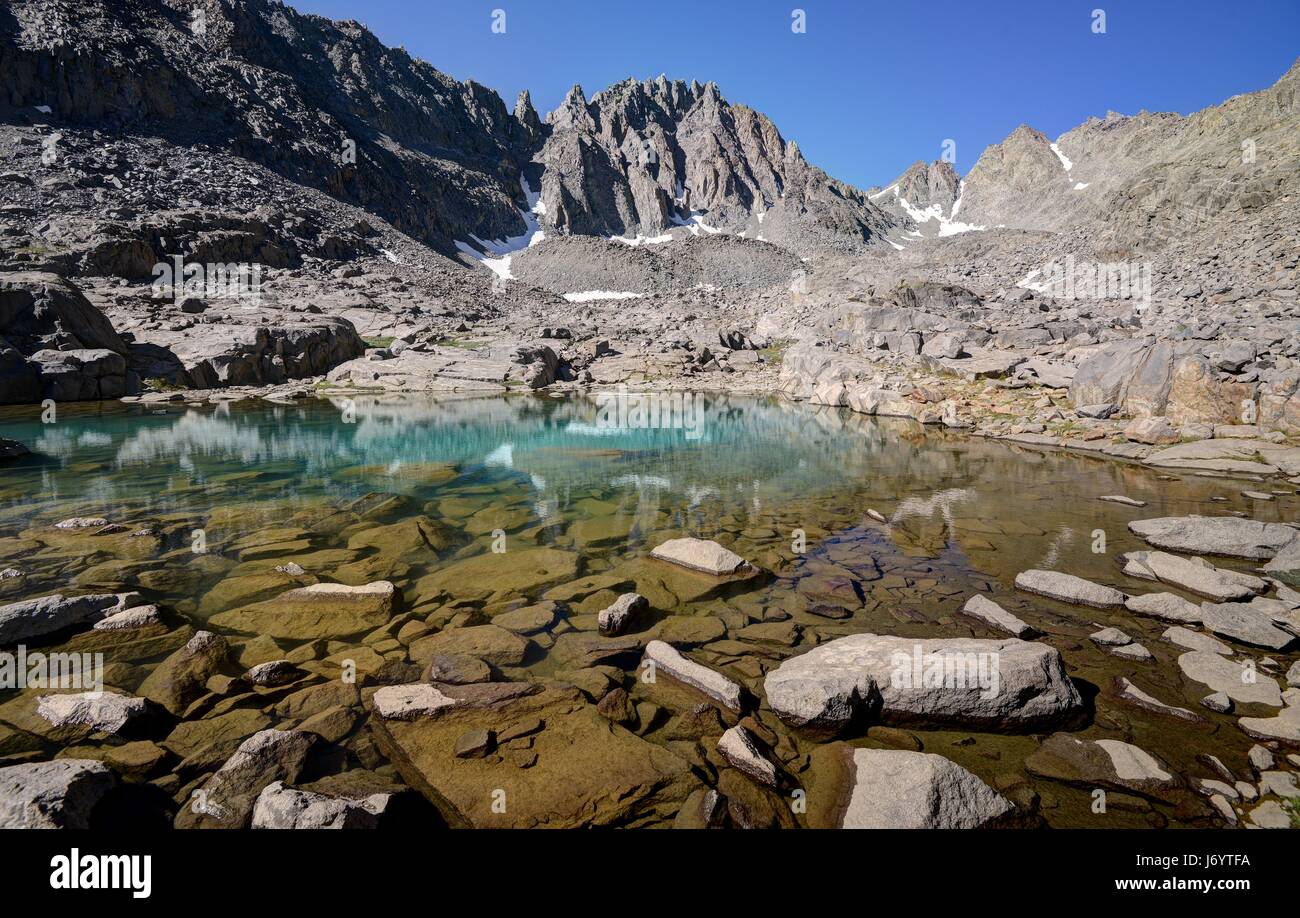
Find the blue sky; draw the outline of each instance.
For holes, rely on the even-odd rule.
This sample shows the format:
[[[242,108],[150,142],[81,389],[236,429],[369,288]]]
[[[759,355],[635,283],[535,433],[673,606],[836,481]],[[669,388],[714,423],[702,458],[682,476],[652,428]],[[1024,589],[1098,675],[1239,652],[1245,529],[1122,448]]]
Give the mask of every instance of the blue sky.
[[[386,44],[399,45],[456,79],[472,79],[498,91],[511,106],[519,90],[527,88],[544,117],[576,82],[590,95],[625,77],[715,80],[728,100],[746,104],[770,116],[787,139],[797,140],[806,157],[833,176],[864,188],[886,183],[917,159],[939,159],[946,139],[954,140],[958,172],[966,173],[986,146],[998,142],[1023,121],[1054,137],[1091,116],[1149,110],[1188,112],[1270,85],[1300,56],[1300,0],[959,0],[490,0],[289,0],[299,11],[361,21]],[[793,8],[805,10],[806,32],[796,35],[791,29]],[[505,10],[505,34],[492,32],[493,10]],[[1093,10],[1105,10],[1105,33],[1093,32]]]

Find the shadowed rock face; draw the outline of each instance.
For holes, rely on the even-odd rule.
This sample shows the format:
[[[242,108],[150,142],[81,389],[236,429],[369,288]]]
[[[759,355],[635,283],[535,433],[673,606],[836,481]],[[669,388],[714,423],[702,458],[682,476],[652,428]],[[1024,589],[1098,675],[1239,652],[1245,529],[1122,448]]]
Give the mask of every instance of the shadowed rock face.
[[[767,232],[805,242],[866,243],[890,221],[860,193],[811,166],[764,115],[726,102],[714,84],[625,81],[588,100],[577,86],[544,124],[525,92],[511,113],[494,91],[470,81],[460,83],[400,50],[386,47],[355,21],[333,22],[261,0],[203,10],[200,20],[179,13],[159,0],[92,1],[72,10],[24,0],[13,5],[14,36],[0,48],[9,106],[19,109],[49,105],[65,123],[155,134],[181,145],[204,143],[269,167],[285,177],[376,213],[399,229],[449,255],[458,241],[504,239],[525,233],[522,176],[540,171],[545,224],[560,231],[603,235],[656,234],[690,220],[695,210],[708,225],[739,231],[771,208],[778,212]],[[120,239],[97,256],[147,269],[149,254],[136,240]],[[57,68],[64,76],[59,92],[51,94],[46,76]]]

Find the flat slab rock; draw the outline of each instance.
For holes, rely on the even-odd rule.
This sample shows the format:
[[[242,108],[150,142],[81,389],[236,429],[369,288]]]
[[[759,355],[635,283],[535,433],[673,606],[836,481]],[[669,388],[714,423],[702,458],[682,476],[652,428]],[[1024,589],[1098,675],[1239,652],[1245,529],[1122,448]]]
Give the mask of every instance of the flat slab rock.
[[[369,631],[386,623],[391,616],[395,592],[394,585],[388,581],[376,581],[360,586],[331,583],[318,583],[289,590],[274,598],[214,615],[209,621],[215,626],[233,631],[301,641],[344,637]]]
[[[651,551],[651,557],[679,565],[689,569],[718,576],[734,574],[751,569],[750,565],[742,558],[714,541],[691,538],[679,538],[666,541]]]
[[[1123,592],[1065,573],[1043,570],[1029,570],[1016,575],[1015,584],[1018,589],[1067,603],[1102,609],[1123,608],[1127,596]]]
[[[1128,596],[1125,602],[1125,609],[1136,614],[1153,617],[1168,622],[1183,624],[1199,624],[1201,620],[1200,606],[1175,594],[1164,592]]]
[[[1259,740],[1276,741],[1289,747],[1300,748],[1300,691],[1292,689],[1285,694],[1292,702],[1275,716],[1270,718],[1256,717],[1242,717],[1238,722],[1239,728],[1249,735]]]
[[[1025,622],[996,603],[981,595],[974,595],[962,607],[962,613],[978,620],[991,627],[1019,638],[1025,638],[1033,635],[1036,631]]]
[[[1214,567],[1210,564],[1160,551],[1130,553],[1124,556],[1126,574],[1165,583],[1218,602],[1246,599],[1267,589],[1267,582],[1251,575]]]
[[[1234,702],[1262,704],[1277,707],[1282,707],[1282,693],[1275,679],[1256,669],[1250,669],[1217,653],[1205,651],[1190,651],[1179,656],[1177,662],[1180,669],[1187,678],[1209,687],[1212,691],[1226,693]]]
[[[1162,702],[1145,692],[1125,677],[1117,677],[1113,684],[1116,697],[1134,706],[1159,714],[1194,723],[1204,723],[1205,718],[1189,709],[1178,707]]]
[[[1013,639],[915,639],[860,633],[836,639],[787,660],[766,676],[765,689],[769,705],[784,722],[820,732],[840,733],[859,717],[871,717],[882,723],[1024,731],[1073,722],[1084,710],[1080,694],[1065,672],[1060,652],[1048,645]]]
[[[1180,786],[1182,782],[1171,769],[1158,759],[1137,746],[1113,739],[1089,740],[1063,733],[1055,733],[1025,759],[1025,767],[1031,774],[1072,784],[1106,787],[1159,796]]]
[[[1248,471],[1257,474],[1272,474],[1280,472],[1290,475],[1300,474],[1300,449],[1262,439],[1243,437],[1218,437],[1173,445],[1155,452],[1146,459],[1147,464],[1154,466],[1212,472]]]
[[[1014,812],[1014,806],[972,773],[942,756],[903,750],[854,749],[852,753],[852,784],[840,827],[855,829],[967,829],[992,827]]]
[[[1294,635],[1275,626],[1269,613],[1251,603],[1207,603],[1202,603],[1202,618],[1204,627],[1213,633],[1242,643],[1273,650],[1282,651],[1293,645],[1297,639]]]
[[[607,720],[572,686],[551,684],[536,692],[492,702],[458,705],[433,718],[374,721],[374,736],[408,785],[424,794],[452,827],[557,828],[659,824],[673,819],[691,792],[703,787],[687,762],[662,747],[646,741]],[[457,758],[454,751],[459,737],[474,730],[493,730],[497,737],[527,736],[532,740],[525,757],[512,761],[509,749],[481,758]]]
[[[1266,523],[1235,517],[1184,516],[1132,521],[1127,525],[1131,532],[1155,547],[1187,553],[1215,555],[1265,561],[1272,559],[1297,536],[1297,530],[1281,523]]]
[[[1174,626],[1165,630],[1162,634],[1162,639],[1188,650],[1209,652],[1227,656],[1233,654],[1230,646],[1204,633],[1179,626]]]

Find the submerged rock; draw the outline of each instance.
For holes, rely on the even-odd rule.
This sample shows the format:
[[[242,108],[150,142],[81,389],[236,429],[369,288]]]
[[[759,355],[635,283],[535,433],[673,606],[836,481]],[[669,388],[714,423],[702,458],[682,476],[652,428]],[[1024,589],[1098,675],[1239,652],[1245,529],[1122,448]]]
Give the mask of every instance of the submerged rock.
[[[1062,733],[1057,733],[1048,737],[1025,761],[1025,767],[1031,774],[1072,784],[1113,788],[1162,797],[1182,784],[1179,778],[1164,763],[1135,745],[1111,739],[1089,740]]]
[[[962,613],[977,619],[994,628],[1020,638],[1030,637],[1035,633],[1034,629],[1023,621],[994,602],[981,595],[975,595],[970,598],[962,608]]]
[[[1137,707],[1159,714],[1194,723],[1201,723],[1206,720],[1202,716],[1185,708],[1173,706],[1160,701],[1142,690],[1125,677],[1117,677],[1114,684],[1116,696],[1122,700]]]
[[[210,620],[212,625],[239,632],[302,641],[326,638],[342,638],[371,630],[387,622],[391,616],[396,589],[390,581],[377,581],[360,587],[334,583],[318,583],[290,590],[275,598],[215,615]]]
[[[375,738],[408,784],[425,794],[452,827],[526,828],[531,827],[630,826],[668,823],[681,808],[691,792],[702,787],[686,761],[608,721],[574,687],[552,684],[532,693],[500,698],[468,699],[433,718],[376,721]],[[504,737],[527,735],[532,742],[527,755],[516,760],[494,757],[460,759],[454,754],[458,739],[473,730],[493,730],[501,743]]]
[[[228,643],[221,636],[205,631],[199,631],[185,644],[161,662],[139,687],[139,694],[178,716],[182,715],[190,703],[205,693],[207,680],[218,672],[228,653]]]
[[[656,675],[666,675],[705,694],[733,712],[738,712],[742,709],[743,691],[739,685],[720,673],[685,657],[669,644],[659,640],[652,640],[646,645],[642,665],[652,664]]]
[[[840,733],[860,715],[871,715],[882,723],[1024,731],[1071,723],[1084,712],[1083,700],[1066,673],[1060,653],[1048,645],[1012,639],[919,639],[860,634],[836,639],[783,662],[765,678],[765,688],[769,705],[786,723],[823,732]]]

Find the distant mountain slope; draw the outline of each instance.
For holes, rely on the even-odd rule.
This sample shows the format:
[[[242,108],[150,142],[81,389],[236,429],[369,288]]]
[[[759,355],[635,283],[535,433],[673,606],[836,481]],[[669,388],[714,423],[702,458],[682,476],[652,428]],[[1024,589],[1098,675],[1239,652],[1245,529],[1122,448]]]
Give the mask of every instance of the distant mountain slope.
[[[496,93],[473,82],[459,83],[402,50],[387,48],[359,24],[305,15],[272,0],[213,0],[183,7],[159,0],[12,0],[0,7],[0,71],[6,82],[0,117],[20,119],[45,106],[60,125],[156,135],[183,147],[201,144],[257,162],[292,180],[365,208],[444,253],[509,249],[483,241],[515,239],[522,246],[535,230],[615,236],[659,235],[676,226],[766,234],[802,248],[860,246],[871,242],[891,222],[858,191],[811,167],[767,118],[747,107],[727,104],[713,84],[624,81],[587,101],[578,86],[544,123],[525,93],[511,113]],[[529,197],[532,188],[540,189],[542,207]],[[770,227],[758,219],[770,211],[775,216]]]
[[[1023,124],[1000,143],[987,149],[964,179],[961,219],[982,226],[1059,231],[1078,226],[1092,226],[1118,244],[1158,248],[1181,236],[1211,228],[1218,221],[1246,218],[1271,202],[1300,194],[1300,107],[1296,104],[1300,85],[1300,60],[1270,88],[1236,97],[1185,117],[1170,113],[1109,114],[1104,118],[1092,118],[1053,141]]]

